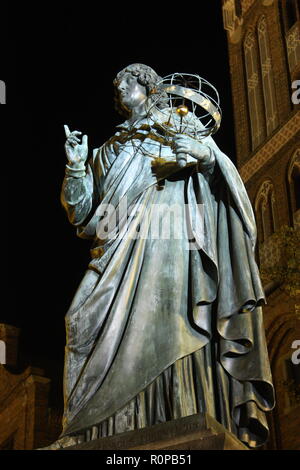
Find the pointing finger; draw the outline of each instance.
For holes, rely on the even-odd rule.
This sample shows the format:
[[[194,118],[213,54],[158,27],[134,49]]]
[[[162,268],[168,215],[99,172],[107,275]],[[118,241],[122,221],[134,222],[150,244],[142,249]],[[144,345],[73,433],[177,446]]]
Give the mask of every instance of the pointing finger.
[[[70,135],[70,131],[68,126],[66,125],[64,125],[64,128],[66,137],[68,137]]]

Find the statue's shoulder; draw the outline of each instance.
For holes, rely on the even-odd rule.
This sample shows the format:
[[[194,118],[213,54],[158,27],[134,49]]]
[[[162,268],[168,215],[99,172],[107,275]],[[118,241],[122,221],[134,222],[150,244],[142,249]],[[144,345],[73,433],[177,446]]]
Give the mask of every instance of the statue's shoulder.
[[[100,156],[101,147],[93,149],[92,153],[92,157],[90,159],[90,163],[94,168],[97,163],[97,159],[98,161]]]
[[[95,159],[98,152],[99,152],[100,148],[96,148],[94,149],[93,150],[93,161]]]
[[[104,149],[107,148],[107,142],[101,146],[97,148],[93,149],[93,161],[98,158],[101,157],[101,154]]]

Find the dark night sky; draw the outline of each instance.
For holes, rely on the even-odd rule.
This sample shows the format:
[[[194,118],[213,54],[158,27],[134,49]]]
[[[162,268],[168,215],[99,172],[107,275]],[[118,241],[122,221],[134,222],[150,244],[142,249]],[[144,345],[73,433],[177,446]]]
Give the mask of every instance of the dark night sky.
[[[114,110],[112,81],[118,71],[130,63],[141,62],[151,66],[162,76],[175,72],[197,73],[212,82],[219,90],[224,122],[215,138],[219,146],[234,160],[234,142],[230,82],[228,66],[226,35],[223,30],[220,0],[206,0],[201,2],[201,8],[179,11],[172,20],[166,16],[162,21],[158,7],[145,4],[134,20],[129,11],[126,18],[118,11],[101,15],[90,7],[81,6],[79,10],[61,7],[54,10],[43,6],[43,10],[35,12],[35,21],[23,23],[14,38],[15,51],[10,60],[10,72],[0,78],[7,80],[7,101],[6,110],[11,126],[9,150],[6,160],[13,178],[8,180],[9,208],[6,225],[8,264],[5,293],[9,307],[1,312],[2,320],[20,327],[22,351],[34,357],[63,358],[65,341],[64,316],[88,264],[90,242],[76,238],[75,228],[70,225],[60,204],[59,194],[64,174],[65,157],[63,124],[67,123],[72,130],[76,129],[88,134],[90,150],[99,146],[114,133],[114,126],[122,120]],[[26,19],[31,14],[26,6]]]

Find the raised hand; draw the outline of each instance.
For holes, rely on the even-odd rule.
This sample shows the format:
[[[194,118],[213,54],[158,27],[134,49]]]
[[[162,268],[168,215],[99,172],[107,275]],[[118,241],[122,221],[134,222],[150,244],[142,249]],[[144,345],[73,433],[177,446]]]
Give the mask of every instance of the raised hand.
[[[86,134],[82,138],[82,143],[80,143],[80,138],[76,136],[83,134],[79,131],[75,131],[71,132],[68,126],[64,124],[64,128],[67,139],[65,145],[65,150],[67,158],[70,164],[74,168],[80,168],[84,167],[86,161],[88,156],[88,138]]]

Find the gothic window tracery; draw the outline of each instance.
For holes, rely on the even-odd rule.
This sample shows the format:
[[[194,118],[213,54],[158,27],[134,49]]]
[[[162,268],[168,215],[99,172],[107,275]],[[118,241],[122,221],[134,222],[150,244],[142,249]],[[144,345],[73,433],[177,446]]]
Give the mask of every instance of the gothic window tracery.
[[[276,229],[275,210],[275,196],[273,183],[269,180],[265,180],[262,184],[257,194],[255,202],[255,210],[257,222],[258,232],[258,238],[261,243],[265,241],[274,233]]]
[[[249,109],[252,143],[252,150],[254,150],[262,143],[264,136],[264,115],[261,100],[261,82],[259,68],[258,48],[256,36],[253,31],[249,31],[246,36],[244,43],[244,51],[247,87]]]
[[[270,48],[268,30],[265,15],[259,21],[257,27],[261,69],[263,89],[264,100],[266,120],[266,125],[267,135],[271,134],[278,124],[278,115],[277,111],[274,81]]]

